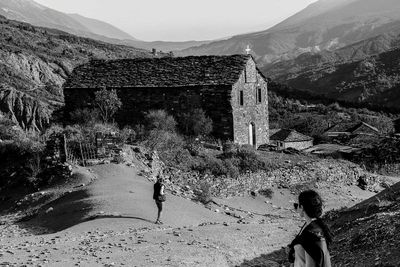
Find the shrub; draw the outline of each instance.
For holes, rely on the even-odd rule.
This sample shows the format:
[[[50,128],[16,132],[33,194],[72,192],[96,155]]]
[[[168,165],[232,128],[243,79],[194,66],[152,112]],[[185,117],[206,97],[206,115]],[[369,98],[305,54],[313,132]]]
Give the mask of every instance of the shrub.
[[[32,186],[38,178],[38,176],[42,169],[41,160],[41,156],[45,147],[43,143],[24,137],[19,138],[21,139],[5,141],[0,143],[0,158],[4,159],[0,163],[0,168],[2,171],[0,178],[0,187]]]
[[[63,133],[64,129],[61,125],[55,124],[53,126],[52,124],[49,128],[48,127],[45,131],[43,135],[46,137],[56,134],[58,135],[59,134]]]
[[[119,164],[126,162],[125,161],[125,160],[123,156],[121,155],[116,155],[115,157],[114,155],[113,162]]]
[[[227,170],[225,165],[223,161],[222,160],[210,155],[205,155],[196,159],[194,166],[193,164],[193,170],[197,171],[203,174],[212,174],[216,176],[226,175],[227,174]]]
[[[23,131],[19,126],[18,124],[14,122],[10,119],[0,114],[0,140],[11,140],[22,135],[23,135]]]
[[[70,113],[70,117],[71,123],[75,124],[88,125],[92,125],[99,122],[100,120],[100,114],[98,110],[94,109],[85,108],[83,109],[77,109]]]
[[[236,144],[238,143],[229,142],[225,142],[223,146],[223,150],[224,154],[228,154],[237,153],[240,148],[240,145]]]
[[[71,126],[66,126],[63,132],[68,140],[73,141],[77,141],[82,140],[84,135],[83,136],[82,129],[79,125],[73,125]]]
[[[235,158],[231,158],[233,159],[225,159],[223,160],[227,173],[226,171],[226,175],[232,178],[236,179],[239,177],[240,173],[238,166],[239,164],[239,160]]]
[[[192,156],[199,156],[202,151],[203,151],[203,147],[201,143],[195,140],[188,140],[186,145],[185,147],[189,152]]]
[[[200,184],[199,189],[196,193],[197,200],[204,204],[207,204],[213,201],[212,194],[211,185],[205,181],[202,181]]]
[[[213,124],[212,119],[208,117],[202,109],[195,109],[187,113],[183,114],[180,121],[181,121],[181,128],[186,135],[197,136],[206,136],[210,134],[212,132],[213,128]]]
[[[119,132],[119,136],[121,143],[133,143],[136,138],[137,134],[136,133],[131,127],[127,126],[126,126]]]
[[[162,110],[153,110],[151,111],[150,111],[145,114],[145,118],[147,123],[147,130],[148,132],[153,131],[161,131],[175,133],[176,131],[176,126],[177,124],[173,116],[169,115],[166,111]]]
[[[271,188],[266,188],[268,189],[262,189],[258,191],[260,195],[262,195],[267,198],[272,199],[274,192]]]
[[[264,170],[266,169],[266,165],[264,161],[260,158],[254,148],[250,146],[242,146],[236,154],[235,157],[239,158],[239,168],[242,174],[243,173],[248,171],[253,172],[255,172],[259,170]]]
[[[162,161],[168,165],[172,165],[179,164],[181,159],[182,154],[185,152],[184,145],[184,141],[182,137],[175,133],[163,130],[152,130],[148,135],[147,139],[143,142],[145,146],[151,150],[156,150],[159,154]]]

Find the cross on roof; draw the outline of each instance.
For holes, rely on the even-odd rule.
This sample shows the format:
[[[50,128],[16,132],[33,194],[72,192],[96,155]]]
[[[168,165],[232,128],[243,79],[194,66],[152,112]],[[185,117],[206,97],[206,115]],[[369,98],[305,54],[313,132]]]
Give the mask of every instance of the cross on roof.
[[[246,50],[245,48],[246,54],[250,54],[251,50],[250,46],[248,44]]]

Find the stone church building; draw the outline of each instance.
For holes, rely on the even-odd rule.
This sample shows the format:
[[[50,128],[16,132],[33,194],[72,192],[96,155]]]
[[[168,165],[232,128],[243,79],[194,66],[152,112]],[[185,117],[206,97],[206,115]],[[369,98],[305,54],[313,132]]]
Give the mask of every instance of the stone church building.
[[[65,106],[66,116],[74,110],[91,106],[94,98],[94,93],[102,88],[115,89],[122,102],[122,107],[116,116],[116,121],[122,126],[143,123],[144,113],[150,110],[163,109],[172,115],[176,116],[195,108],[201,108],[213,121],[213,136],[225,140],[231,140],[240,144],[249,144],[256,147],[269,142],[267,81],[258,69],[251,55],[233,55],[231,56],[201,56],[128,59],[105,61],[95,61],[76,67],[64,85]]]

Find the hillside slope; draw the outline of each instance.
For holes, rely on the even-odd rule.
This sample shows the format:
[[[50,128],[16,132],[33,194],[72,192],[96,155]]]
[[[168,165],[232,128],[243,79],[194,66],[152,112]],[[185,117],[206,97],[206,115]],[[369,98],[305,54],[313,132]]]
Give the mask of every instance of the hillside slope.
[[[285,83],[294,90],[305,91],[311,95],[323,97],[350,103],[365,104],[381,108],[389,108],[395,110],[399,110],[400,102],[400,78],[399,74],[400,68],[400,48],[396,48],[373,56],[367,56],[363,59],[341,63],[340,61],[331,63],[328,61],[315,64],[310,66],[301,67],[296,72],[296,64],[302,60],[300,59],[288,69],[288,73],[277,77],[277,80]],[[286,64],[281,64],[279,68],[283,69]],[[314,56],[317,61],[322,57]]]
[[[400,226],[400,182],[373,197],[358,204],[351,208],[338,213],[333,220],[333,229],[336,236],[332,251],[334,266],[398,266],[400,259],[400,238],[399,234]]]
[[[88,18],[78,14],[67,14],[76,21],[85,26],[90,32],[103,36],[111,38],[120,39],[125,39],[136,40],[136,39],[127,33],[108,23],[99,20]]]
[[[60,31],[37,27],[25,23],[13,21],[0,16],[0,69],[2,74],[0,78],[0,111],[10,114],[13,120],[18,122],[24,129],[40,129],[48,123],[52,112],[63,104],[63,97],[61,86],[75,66],[87,62],[91,59],[108,59],[125,58],[146,57],[151,55],[147,51],[125,46],[112,45],[68,34]]]
[[[400,19],[400,2],[396,0],[384,0],[380,1],[370,0],[320,0],[274,27],[264,31],[254,33],[235,36],[229,39],[191,48],[181,51],[181,55],[227,54],[243,53],[246,46],[250,45],[253,54],[261,66],[278,61],[292,59],[305,52],[318,52],[324,50],[333,50],[370,38],[386,33],[390,33],[393,29],[392,24]]]
[[[107,41],[111,38],[124,39],[134,39],[133,37],[117,28],[107,23],[100,21],[83,17],[84,16],[66,14],[39,4],[32,0],[0,0],[0,14],[9,19],[28,23],[37,26],[57,29],[80,36],[87,37],[103,41]]]

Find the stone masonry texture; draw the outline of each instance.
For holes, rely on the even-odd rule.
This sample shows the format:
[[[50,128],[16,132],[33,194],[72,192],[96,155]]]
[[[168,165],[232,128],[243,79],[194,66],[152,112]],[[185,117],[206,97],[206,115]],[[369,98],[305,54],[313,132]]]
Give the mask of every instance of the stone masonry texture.
[[[213,121],[213,136],[223,140],[230,140],[240,144],[250,144],[249,125],[254,125],[255,141],[254,146],[268,143],[269,139],[268,130],[268,109],[267,82],[257,68],[252,56],[242,55],[229,56],[197,57],[158,59],[144,59],[137,61],[126,61],[96,62],[78,67],[64,85],[65,107],[65,113],[67,117],[70,112],[79,109],[93,107],[94,93],[102,88],[115,89],[122,102],[122,108],[116,115],[116,122],[121,126],[144,123],[144,113],[150,110],[163,109],[178,118],[184,113],[195,108],[201,108]],[[243,105],[240,105],[239,100],[240,91],[243,91]],[[159,77],[151,77],[152,72]]]

